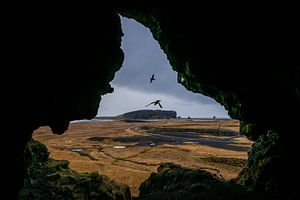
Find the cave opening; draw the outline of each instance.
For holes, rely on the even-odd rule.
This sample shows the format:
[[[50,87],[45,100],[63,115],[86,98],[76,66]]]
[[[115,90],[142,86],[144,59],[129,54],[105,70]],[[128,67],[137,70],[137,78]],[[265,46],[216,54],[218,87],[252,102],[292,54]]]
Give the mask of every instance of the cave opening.
[[[189,117],[194,118],[211,118],[215,116],[217,118],[230,118],[226,109],[212,98],[196,93],[189,91],[182,85],[178,81],[177,72],[173,70],[168,60],[166,55],[160,47],[159,43],[154,39],[151,32],[148,28],[134,20],[120,16],[123,34],[121,48],[124,53],[124,59],[123,64],[120,70],[116,72],[114,79],[110,83],[114,89],[113,93],[102,96],[98,112],[98,116],[114,116],[135,110],[152,109],[175,110],[179,117],[185,118]],[[160,108],[159,105],[146,107],[144,106],[158,99],[161,100],[160,105],[164,108]],[[150,81],[152,74],[154,79]]]
[[[95,166],[114,175],[126,175],[125,171],[135,171],[134,165],[140,165],[134,177],[141,178],[149,166],[161,171],[143,184],[144,195],[160,192],[162,197],[171,193],[177,195],[179,190],[185,192],[181,197],[195,195],[190,199],[210,199],[218,194],[221,199],[260,199],[246,194],[235,195],[227,186],[231,183],[243,186],[257,194],[265,194],[276,199],[298,199],[296,172],[298,166],[292,162],[298,157],[299,135],[299,118],[290,116],[299,116],[299,43],[299,13],[274,12],[272,9],[246,12],[236,9],[209,10],[202,12],[197,8],[165,8],[133,9],[125,8],[102,9],[96,8],[86,9],[81,6],[76,9],[63,9],[57,6],[50,9],[37,9],[29,5],[27,8],[14,9],[5,26],[8,50],[12,49],[13,67],[8,67],[7,77],[9,81],[5,80],[3,98],[5,102],[5,126],[7,130],[3,140],[9,147],[5,148],[6,156],[14,159],[5,163],[5,174],[10,175],[4,180],[6,189],[13,188],[12,199],[19,194],[19,189],[24,185],[20,199],[130,199],[130,193],[120,185],[109,184],[107,179],[97,174],[80,174],[68,168],[69,163],[72,168],[93,170]],[[156,142],[129,146],[124,143],[138,140],[137,130],[153,136],[163,135],[169,139],[168,131],[175,132],[169,127],[149,127],[146,122],[128,121],[121,125],[113,120],[109,126],[102,122],[96,126],[93,119],[88,122],[74,122],[69,126],[70,121],[78,119],[91,119],[96,116],[101,95],[111,91],[109,83],[122,64],[123,56],[121,48],[121,26],[118,13],[136,20],[151,29],[152,34],[166,54],[174,70],[178,72],[182,84],[191,91],[207,95],[224,105],[232,118],[240,120],[240,132],[255,141],[249,155],[246,166],[234,182],[218,181],[205,173],[201,173],[207,182],[216,181],[217,187],[212,188],[192,178],[193,171],[170,165],[154,166],[152,161],[161,155],[170,156],[175,148],[178,150],[171,159],[187,163],[195,149],[186,149],[185,147],[194,145],[192,141],[174,145],[165,144],[154,147]],[[208,153],[209,157],[195,157],[194,161],[200,161],[211,163],[225,162],[226,159],[215,158],[211,152],[201,148],[201,153]],[[30,139],[34,130],[33,138],[42,140],[47,145],[51,158],[66,159],[70,161],[56,161],[49,159],[45,146]],[[151,162],[136,160],[136,155],[141,153]],[[178,183],[177,171],[181,173],[183,182]],[[130,155],[124,154],[130,148],[134,149],[134,153]],[[132,178],[123,176],[124,180],[134,182]],[[236,124],[227,124],[226,128],[234,128]],[[215,136],[210,136],[202,139],[215,140]],[[105,131],[107,135],[99,137],[100,131]],[[62,134],[66,132],[63,136],[52,135],[51,131],[55,134]],[[117,137],[119,133],[124,133],[123,138]],[[218,130],[223,130],[225,123],[220,128],[216,126]],[[194,127],[193,132],[201,135]],[[139,130],[135,128],[145,123]],[[218,148],[222,154],[225,149]],[[220,189],[219,184],[227,187]],[[175,134],[182,136],[182,131]],[[157,197],[149,199],[165,199]],[[118,138],[113,142],[112,137]],[[206,143],[205,148],[211,147]]]
[[[174,163],[188,168],[205,170],[223,179],[229,180],[235,178],[242,168],[246,165],[247,155],[252,143],[239,133],[239,121],[230,118],[224,107],[209,97],[189,91],[177,82],[177,73],[173,70],[158,43],[147,28],[132,19],[121,17],[123,34],[122,47],[125,57],[122,68],[115,74],[115,78],[111,83],[114,89],[114,93],[103,95],[96,118],[89,120],[72,121],[68,130],[61,136],[53,135],[48,127],[41,127],[34,132],[33,138],[45,144],[50,153],[50,157],[57,160],[69,160],[71,169],[80,172],[96,172],[120,183],[128,185],[133,196],[137,197],[140,193],[139,188],[142,182],[146,181],[152,172],[156,172],[161,163]],[[132,111],[145,110],[170,110],[176,111],[175,119],[163,119],[149,118],[126,116],[122,114]],[[153,105],[146,108],[147,103],[160,98],[163,109]],[[155,73],[155,79],[151,84],[149,78]]]

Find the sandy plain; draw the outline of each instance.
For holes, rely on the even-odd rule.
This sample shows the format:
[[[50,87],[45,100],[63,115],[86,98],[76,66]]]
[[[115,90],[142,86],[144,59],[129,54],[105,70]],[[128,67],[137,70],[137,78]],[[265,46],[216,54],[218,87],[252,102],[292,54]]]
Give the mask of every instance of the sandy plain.
[[[49,150],[51,158],[59,160],[69,160],[71,169],[81,172],[97,172],[110,178],[118,182],[129,185],[132,195],[136,197],[139,193],[139,185],[148,178],[153,171],[154,173],[161,162],[172,162],[186,167],[202,169],[212,172],[228,180],[236,177],[240,170],[245,166],[247,158],[247,152],[251,149],[252,142],[245,137],[239,134],[239,121],[235,120],[212,120],[198,121],[183,119],[169,119],[167,120],[139,120],[98,121],[96,120],[71,123],[68,130],[62,135],[53,135],[49,127],[41,127],[34,132],[33,138],[45,144]]]

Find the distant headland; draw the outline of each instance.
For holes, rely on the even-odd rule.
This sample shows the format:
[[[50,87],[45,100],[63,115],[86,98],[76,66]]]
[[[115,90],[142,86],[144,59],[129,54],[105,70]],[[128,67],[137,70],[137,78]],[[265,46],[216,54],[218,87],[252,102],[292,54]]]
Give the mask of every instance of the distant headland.
[[[117,119],[123,120],[142,119],[170,119],[177,118],[177,114],[176,111],[168,110],[138,110],[136,111],[128,112],[117,116],[111,117],[95,117],[98,119],[112,118]]]

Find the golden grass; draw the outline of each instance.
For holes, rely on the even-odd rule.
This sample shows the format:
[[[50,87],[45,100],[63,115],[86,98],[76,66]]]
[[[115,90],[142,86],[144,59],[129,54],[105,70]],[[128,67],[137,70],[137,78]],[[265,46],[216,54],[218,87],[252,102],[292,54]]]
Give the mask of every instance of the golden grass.
[[[213,162],[213,159],[204,159],[208,157],[247,159],[247,151],[237,151],[236,150],[210,146],[187,141],[179,145],[163,144],[152,147],[146,146],[135,146],[136,142],[126,142],[128,143],[115,142],[111,139],[118,137],[126,137],[139,134],[129,129],[133,127],[148,126],[170,128],[210,128],[215,129],[220,127],[224,129],[238,132],[239,128],[239,121],[235,120],[225,121],[195,122],[180,120],[162,120],[160,121],[150,122],[128,123],[119,121],[109,122],[83,122],[70,124],[69,130],[63,135],[54,135],[48,127],[42,127],[35,131],[33,135],[34,139],[38,140],[45,144],[49,150],[50,156],[55,159],[62,159],[70,161],[70,167],[75,170],[81,172],[97,172],[107,176],[115,181],[129,185],[133,196],[139,195],[139,185],[148,178],[151,172],[155,172],[158,165],[162,162],[173,162],[191,168],[215,168],[219,170],[224,178],[229,179],[236,177],[242,167],[231,165],[227,163]],[[234,144],[237,146],[250,147],[252,143],[244,137],[233,139],[237,142],[243,142],[247,144]],[[103,141],[92,141],[86,140],[91,137],[103,137]],[[206,136],[204,140],[218,139],[218,136]],[[116,149],[112,147],[117,145],[128,146],[124,149]],[[71,150],[82,149],[83,156]],[[222,135],[221,139],[227,138]]]

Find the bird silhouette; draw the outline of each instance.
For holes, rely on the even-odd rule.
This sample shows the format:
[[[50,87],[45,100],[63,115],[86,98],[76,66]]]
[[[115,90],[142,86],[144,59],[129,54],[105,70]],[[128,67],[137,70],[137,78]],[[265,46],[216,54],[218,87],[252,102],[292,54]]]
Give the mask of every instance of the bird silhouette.
[[[149,104],[144,107],[146,107],[152,104],[154,104],[154,106],[157,105],[161,106],[159,107],[162,108],[162,105],[160,103],[161,100],[157,100],[155,101],[154,101]]]
[[[153,73],[152,76],[150,79],[150,82],[151,84],[154,79],[155,81],[154,75]]]

